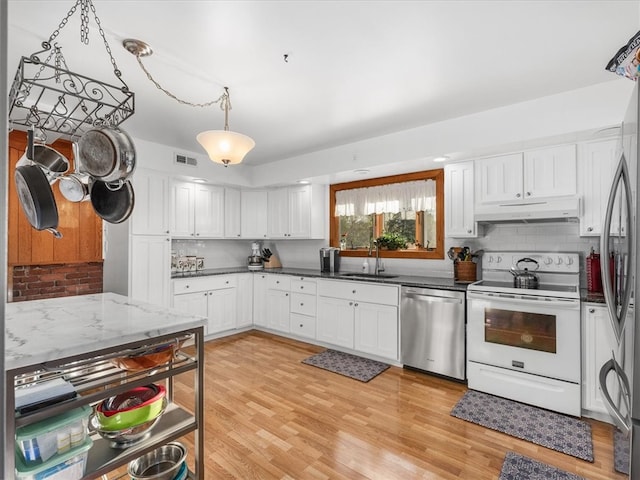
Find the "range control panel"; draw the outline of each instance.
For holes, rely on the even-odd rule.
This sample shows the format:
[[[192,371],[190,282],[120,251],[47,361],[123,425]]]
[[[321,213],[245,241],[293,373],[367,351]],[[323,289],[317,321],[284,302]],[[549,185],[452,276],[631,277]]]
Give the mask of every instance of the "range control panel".
[[[482,257],[482,262],[483,270],[509,270],[512,268],[523,270],[526,268],[530,271],[546,272],[553,273],[580,273],[580,258],[578,253],[554,252],[495,252],[485,251]]]

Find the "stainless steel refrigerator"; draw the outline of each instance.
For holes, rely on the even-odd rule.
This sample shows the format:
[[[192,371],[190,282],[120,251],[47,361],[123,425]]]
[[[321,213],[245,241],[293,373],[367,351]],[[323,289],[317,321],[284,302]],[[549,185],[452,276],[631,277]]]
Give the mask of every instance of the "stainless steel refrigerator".
[[[611,359],[600,368],[599,381],[604,401],[618,428],[617,440],[629,449],[628,469],[630,480],[640,480],[640,328],[638,320],[640,308],[634,308],[634,299],[640,299],[640,282],[636,281],[640,269],[637,262],[640,237],[636,215],[639,206],[636,186],[640,185],[638,178],[638,166],[639,87],[636,83],[621,129],[619,148],[620,156],[609,195],[601,239],[601,270],[605,298],[617,344],[611,353]]]

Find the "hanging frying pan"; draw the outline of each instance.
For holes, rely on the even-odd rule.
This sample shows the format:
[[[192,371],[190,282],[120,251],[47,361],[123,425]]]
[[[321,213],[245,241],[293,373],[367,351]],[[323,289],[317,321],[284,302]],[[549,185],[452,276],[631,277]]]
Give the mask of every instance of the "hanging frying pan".
[[[135,200],[133,187],[130,182],[126,180],[121,182],[121,187],[114,186],[105,182],[96,179],[91,185],[90,196],[92,205],[96,213],[105,221],[116,224],[125,221],[130,215],[133,210]]]
[[[70,161],[63,155],[54,149],[44,144],[34,144],[33,135],[33,131],[28,129],[28,144],[24,155],[17,161],[16,166],[29,165],[38,165],[44,172],[47,178],[48,182],[52,185],[63,175],[70,169]]]
[[[97,180],[108,183],[121,183],[131,175],[135,168],[136,153],[133,142],[127,133],[117,127],[107,126],[102,126],[91,129],[78,140],[78,151],[82,172],[87,173]]]
[[[36,165],[22,165],[16,167],[14,177],[19,201],[24,213],[32,227],[38,230],[46,230],[51,232],[57,239],[63,236],[57,231],[58,223],[58,215],[57,206],[47,177],[41,168]]]

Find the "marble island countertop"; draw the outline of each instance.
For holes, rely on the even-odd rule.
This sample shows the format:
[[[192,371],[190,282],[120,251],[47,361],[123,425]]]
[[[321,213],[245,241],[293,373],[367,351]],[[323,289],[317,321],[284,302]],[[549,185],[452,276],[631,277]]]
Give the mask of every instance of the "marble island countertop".
[[[397,275],[378,277],[369,277],[365,278],[351,275],[359,272],[323,273],[316,269],[298,268],[277,268],[254,271],[252,273],[282,274],[315,278],[332,279],[356,281],[362,281],[428,288],[437,288],[449,290],[466,291],[468,283],[456,282],[453,278],[403,275],[399,274]],[[241,267],[234,267],[211,269],[206,269],[194,272],[177,273],[173,273],[171,278],[174,280],[178,279],[203,277],[207,276],[249,272],[247,266]],[[385,276],[389,273],[385,271]]]
[[[142,340],[148,339],[206,325],[206,318],[132,300],[127,297],[111,293],[95,294],[11,303],[6,305],[5,316],[5,369],[9,370]]]

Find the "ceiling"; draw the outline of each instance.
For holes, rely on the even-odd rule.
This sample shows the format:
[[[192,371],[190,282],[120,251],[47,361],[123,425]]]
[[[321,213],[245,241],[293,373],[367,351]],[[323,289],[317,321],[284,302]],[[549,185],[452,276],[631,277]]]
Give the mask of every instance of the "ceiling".
[[[223,128],[224,114],[217,105],[205,109],[182,105],[159,91],[139,68],[135,58],[122,47],[122,39],[135,38],[147,42],[154,50],[143,62],[158,83],[183,100],[199,103],[217,99],[227,85],[231,96],[230,129],[253,137],[257,144],[244,163],[258,165],[523,101],[610,81],[614,75],[604,70],[606,63],[637,29],[640,14],[639,1],[312,1],[222,1],[92,0],[124,81],[135,94],[136,113],[121,126],[134,137],[204,154],[194,137],[199,131]],[[73,0],[9,0],[8,77],[10,86],[20,57],[40,50],[40,43],[48,38],[73,5]],[[70,70],[114,84],[118,83],[95,22],[90,16],[88,46],[80,43],[80,8],[56,37]]]

